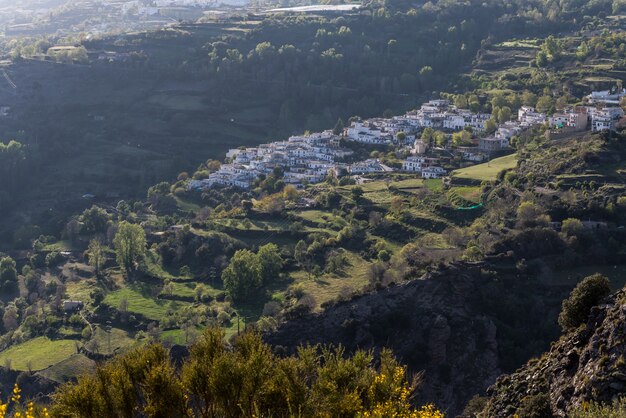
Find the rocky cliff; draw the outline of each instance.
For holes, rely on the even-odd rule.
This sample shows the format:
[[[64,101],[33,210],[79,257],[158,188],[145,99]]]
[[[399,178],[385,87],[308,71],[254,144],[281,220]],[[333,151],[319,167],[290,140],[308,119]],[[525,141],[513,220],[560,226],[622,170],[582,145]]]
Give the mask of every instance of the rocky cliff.
[[[434,402],[440,407],[446,409],[448,417],[458,413],[471,396],[492,384],[500,373],[497,335],[497,328],[492,318],[485,314],[476,301],[476,295],[496,277],[483,275],[481,265],[460,265],[442,270],[406,284],[385,289],[375,293],[365,295],[329,308],[323,314],[311,315],[284,323],[276,332],[266,336],[266,340],[274,346],[277,352],[292,353],[300,344],[341,344],[350,352],[359,349],[378,349],[382,347],[392,348],[397,357],[407,364],[411,372],[424,372],[423,381],[418,398],[418,402]]]
[[[586,324],[575,331],[568,334],[552,345],[551,349],[539,358],[532,360],[514,373],[500,377],[488,391],[490,399],[484,412],[485,417],[508,417],[532,403],[558,417],[568,417],[568,412],[586,402],[611,402],[614,398],[626,395],[626,291],[622,290],[604,300],[602,304],[593,308]]]

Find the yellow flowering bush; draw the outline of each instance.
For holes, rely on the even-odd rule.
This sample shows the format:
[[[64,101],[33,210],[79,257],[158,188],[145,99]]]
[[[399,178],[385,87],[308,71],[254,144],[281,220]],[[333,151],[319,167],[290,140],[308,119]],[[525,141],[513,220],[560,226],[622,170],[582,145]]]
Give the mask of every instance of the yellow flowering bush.
[[[0,398],[0,418],[7,418],[11,416],[14,418],[49,418],[49,413],[47,408],[36,408],[33,402],[29,402],[25,405],[22,405],[21,401],[22,397],[20,388],[15,384],[10,397],[5,404]],[[12,415],[10,415],[10,411],[12,411]]]
[[[416,410],[412,405],[411,398],[419,382],[407,379],[406,369],[397,362],[389,350],[382,350],[377,368],[372,352],[359,351],[348,357],[343,349],[316,346],[299,348],[297,356],[277,357],[257,333],[245,333],[237,338],[232,346],[225,342],[223,331],[214,328],[206,331],[190,349],[190,355],[179,370],[172,365],[168,352],[162,345],[156,344],[142,347],[99,367],[94,374],[82,377],[77,382],[64,385],[53,397],[51,416],[68,418],[117,416],[203,418],[235,417],[406,418],[443,418],[443,414],[430,404]]]
[[[399,366],[395,366],[395,368],[389,370],[389,374],[382,371],[376,375],[372,384],[369,390],[370,399],[374,400],[372,407],[368,410],[363,412],[362,418],[442,418],[445,416],[431,404],[424,406],[418,410],[412,408],[410,402],[410,397],[415,388],[410,386],[406,379],[406,368]],[[381,369],[390,368],[383,362]]]

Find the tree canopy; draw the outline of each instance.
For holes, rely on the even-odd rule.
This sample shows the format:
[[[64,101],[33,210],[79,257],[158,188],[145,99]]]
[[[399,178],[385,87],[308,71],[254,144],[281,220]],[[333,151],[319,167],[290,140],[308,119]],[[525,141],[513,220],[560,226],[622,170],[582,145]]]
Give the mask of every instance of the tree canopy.
[[[126,221],[122,221],[113,241],[116,253],[117,263],[124,269],[127,274],[129,274],[136,270],[139,262],[143,259],[146,249],[146,239],[145,232],[141,226],[136,224],[132,224]]]

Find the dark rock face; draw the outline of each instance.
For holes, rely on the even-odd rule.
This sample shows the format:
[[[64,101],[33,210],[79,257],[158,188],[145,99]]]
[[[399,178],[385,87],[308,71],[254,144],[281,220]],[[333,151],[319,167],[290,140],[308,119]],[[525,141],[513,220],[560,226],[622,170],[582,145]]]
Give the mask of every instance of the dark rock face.
[[[486,410],[486,417],[510,417],[528,398],[542,394],[548,394],[550,406],[553,414],[558,417],[567,417],[570,410],[588,401],[611,402],[616,396],[623,396],[626,391],[626,291],[623,290],[609,297],[604,304],[593,308],[586,326],[566,335],[553,345],[550,351],[539,358],[532,360],[514,373],[500,377],[494,386],[488,390],[490,400]]]
[[[392,287],[379,292],[365,295],[329,308],[323,313],[289,321],[271,335],[266,335],[266,341],[273,345],[277,352],[293,353],[300,344],[342,344],[349,353],[361,348],[379,350],[382,346],[391,348],[400,361],[408,365],[410,373],[424,372],[423,381],[418,397],[418,402],[433,402],[441,408],[445,408],[448,416],[458,413],[473,395],[486,389],[500,373],[498,365],[498,345],[496,339],[496,326],[492,320],[472,307],[471,298],[485,279],[481,278],[479,266],[464,265],[447,269],[401,286]]]
[[[19,372],[0,367],[0,393],[4,402],[6,402],[6,399],[12,392],[14,384],[18,384],[22,392],[21,394],[23,399],[33,400],[40,402],[48,402],[50,394],[58,387],[58,383],[48,379],[36,373],[32,374],[28,372]]]

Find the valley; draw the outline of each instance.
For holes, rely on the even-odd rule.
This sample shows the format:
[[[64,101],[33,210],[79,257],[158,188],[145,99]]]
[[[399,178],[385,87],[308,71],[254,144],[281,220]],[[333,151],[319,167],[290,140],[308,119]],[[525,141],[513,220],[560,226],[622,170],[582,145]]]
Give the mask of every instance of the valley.
[[[31,416],[293,416],[296,406],[303,416],[406,417],[577,416],[600,407],[620,409],[623,343],[618,329],[625,278],[626,140],[623,9],[612,2],[564,2],[560,5],[499,0],[491,2],[366,3],[354,11],[346,5],[260,4],[228,18],[183,20],[161,28],[67,40],[57,35],[27,39],[0,64],[0,391],[24,397],[0,402],[0,416],[31,410]],[[576,379],[570,386],[562,374],[571,372]],[[259,15],[254,8],[279,8]]]

